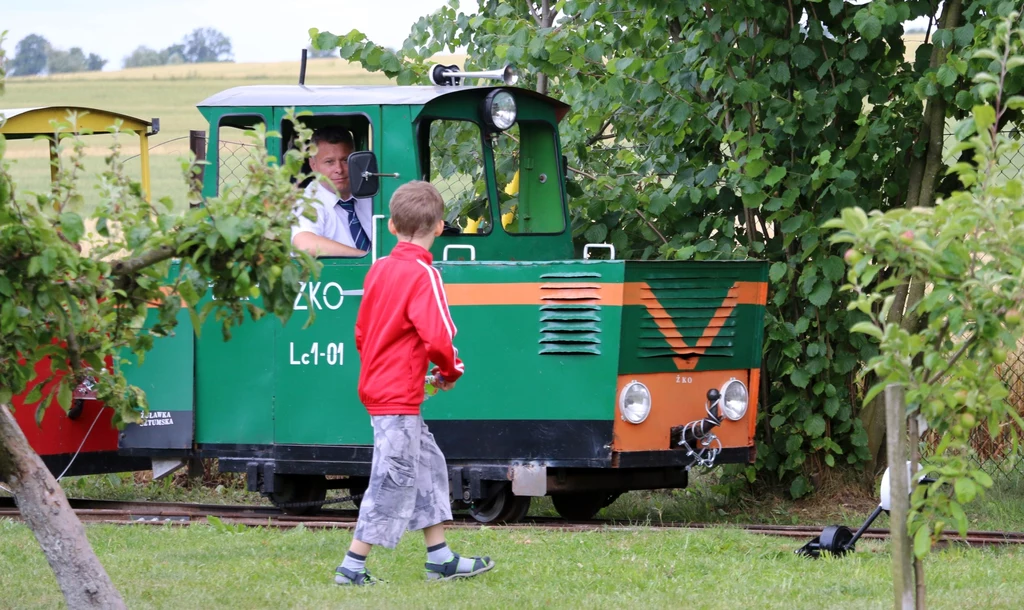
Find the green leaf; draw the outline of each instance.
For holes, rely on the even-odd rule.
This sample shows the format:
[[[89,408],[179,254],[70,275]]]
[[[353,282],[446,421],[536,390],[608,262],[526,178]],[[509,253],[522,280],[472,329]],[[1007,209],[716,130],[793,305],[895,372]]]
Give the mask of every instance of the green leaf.
[[[855,233],[863,230],[867,225],[868,220],[866,212],[860,207],[853,206],[853,207],[844,208],[841,212],[841,217],[846,228],[850,231]]]
[[[604,60],[604,48],[599,44],[589,45],[584,53],[584,58],[598,64],[603,64]]]
[[[42,426],[42,422],[48,405],[48,401],[40,401],[37,407],[36,406],[35,418],[37,426]]]
[[[934,44],[941,48],[947,48],[952,44],[953,38],[953,33],[947,29],[938,29],[933,36],[933,44]]]
[[[42,395],[42,390],[43,384],[39,383],[32,387],[32,388],[25,397],[23,402],[27,406],[33,405],[41,399]]]
[[[755,159],[755,160],[747,162],[745,166],[745,170],[748,176],[752,178],[755,178],[765,171],[771,164],[765,159]]]
[[[339,36],[326,32],[320,32],[314,37],[312,37],[312,45],[316,50],[325,50],[337,48],[340,40]],[[312,36],[312,29],[310,32]]]
[[[750,208],[756,208],[762,204],[768,196],[762,192],[758,191],[753,193],[744,193],[741,198],[745,207]]]
[[[567,63],[572,56],[569,52],[562,49],[558,49],[551,52],[549,56],[549,62],[553,64],[559,65]]]
[[[769,69],[769,75],[772,80],[778,83],[788,83],[791,78],[791,74],[788,65],[780,61],[776,61]]]
[[[838,256],[828,256],[822,263],[821,267],[824,275],[833,282],[838,282],[842,279],[844,270],[844,263]]]
[[[914,535],[914,553],[918,558],[922,558],[926,556],[930,550],[931,544],[930,529],[925,525],[921,525]]]
[[[791,55],[794,65],[800,68],[806,68],[814,62],[817,56],[813,50],[804,45],[797,45],[794,49]]]
[[[976,470],[972,472],[974,478],[979,485],[984,488],[991,488],[993,485],[993,480],[989,474],[982,470]]]
[[[871,322],[867,321],[863,321],[855,324],[850,328],[850,333],[861,333],[869,335],[881,341],[883,338],[882,330],[877,326]]]
[[[962,109],[967,109],[973,107],[974,98],[970,91],[966,90],[957,91],[955,98],[955,102],[958,107]],[[1023,97],[1021,101],[1024,101]]]
[[[771,186],[775,185],[787,175],[787,169],[783,166],[774,166],[768,173],[765,178],[766,185]]]
[[[947,64],[944,64],[939,67],[936,74],[936,78],[939,83],[940,84],[947,87],[953,85],[958,77],[956,71]]]
[[[652,194],[647,209],[650,214],[657,216],[664,212],[671,202],[668,195],[663,191],[657,191]]]
[[[788,269],[788,264],[785,262],[776,262],[771,267],[769,273],[769,278],[772,283],[777,283],[784,277]]]
[[[966,478],[958,478],[955,483],[954,488],[956,495],[958,501],[965,504],[971,502],[975,497],[977,493],[977,486],[973,480]]]
[[[799,475],[794,480],[791,485],[790,491],[791,495],[795,500],[807,494],[812,488],[808,480],[803,475]]]
[[[12,297],[14,293],[13,285],[7,277],[3,275],[0,275],[0,295],[8,297]]]
[[[795,369],[790,376],[791,382],[797,387],[802,388],[806,388],[810,380],[810,375],[804,369]]]
[[[826,427],[826,423],[823,417],[818,414],[814,414],[804,422],[804,430],[813,438],[821,437],[825,433]]]
[[[864,5],[857,13],[854,18],[854,24],[857,30],[866,40],[871,41],[880,36],[882,27],[881,21],[869,11],[870,6]]]
[[[68,378],[65,377],[60,380],[57,396],[58,403],[63,410],[67,413],[71,409],[72,391]]]
[[[953,37],[956,45],[962,47],[967,47],[973,42],[975,29],[973,24],[969,23],[954,30]]]
[[[61,230],[67,239],[76,244],[83,237],[85,230],[83,220],[76,212],[65,212],[60,215]]]
[[[816,286],[812,293],[808,296],[808,300],[817,307],[822,307],[828,302],[831,297],[833,290],[833,284],[827,280],[817,282]]]
[[[607,236],[608,232],[608,228],[605,224],[599,223],[595,223],[585,232],[585,236],[590,243],[603,243]]]
[[[218,219],[216,225],[218,231],[229,247],[233,247],[236,243],[241,233],[241,218],[237,216],[225,216]]]
[[[973,114],[976,127],[979,132],[990,129],[995,122],[995,111],[993,107],[987,104],[985,105],[977,105],[973,107]]]

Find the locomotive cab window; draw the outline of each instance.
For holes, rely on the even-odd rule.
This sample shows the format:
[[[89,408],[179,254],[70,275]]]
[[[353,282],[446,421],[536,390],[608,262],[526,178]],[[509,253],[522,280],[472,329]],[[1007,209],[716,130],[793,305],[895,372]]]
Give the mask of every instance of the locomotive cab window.
[[[435,185],[445,201],[446,233],[457,233],[465,235],[485,235],[491,232],[493,224],[487,186],[481,131],[477,124],[466,120],[447,120],[437,119],[430,122],[421,132],[421,178]]]
[[[354,144],[353,151],[367,151],[372,150],[372,126],[369,119],[364,115],[360,114],[342,115],[332,115],[322,114],[315,116],[307,116],[300,119],[304,126],[315,131],[325,128],[335,128],[343,130],[351,136]],[[287,119],[282,119],[281,124],[282,141],[284,144],[283,153],[295,147],[296,131],[294,124]],[[313,179],[311,175],[297,184],[301,188],[305,188]],[[309,161],[304,161],[303,173],[310,173]]]
[[[217,156],[217,188],[220,193],[228,186],[239,183],[244,177],[247,169],[253,163],[259,163],[259,143],[245,132],[253,130],[258,125],[265,125],[265,118],[261,115],[231,115],[222,117],[218,125]]]
[[[495,176],[501,212],[501,224],[505,231],[511,234],[558,234],[565,230],[565,220],[559,166],[552,127],[544,122],[521,121],[506,130],[492,136],[492,151],[494,158]]]

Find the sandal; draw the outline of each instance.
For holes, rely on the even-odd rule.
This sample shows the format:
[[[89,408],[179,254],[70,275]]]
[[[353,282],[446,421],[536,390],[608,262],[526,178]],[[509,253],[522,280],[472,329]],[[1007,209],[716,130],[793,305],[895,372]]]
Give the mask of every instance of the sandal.
[[[350,569],[340,566],[336,569],[335,578],[335,583],[339,585],[348,586],[365,586],[374,585],[382,581],[371,575],[364,569],[357,572]]]
[[[443,581],[458,578],[467,578],[481,574],[493,568],[495,564],[489,557],[473,557],[473,565],[470,571],[459,572],[460,557],[457,553],[453,553],[453,558],[442,564],[426,563],[426,578],[430,581]]]

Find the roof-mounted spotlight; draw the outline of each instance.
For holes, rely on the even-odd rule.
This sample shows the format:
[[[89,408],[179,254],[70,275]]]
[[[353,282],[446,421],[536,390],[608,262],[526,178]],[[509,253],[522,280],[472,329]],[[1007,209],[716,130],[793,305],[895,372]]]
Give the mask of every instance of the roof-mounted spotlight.
[[[503,131],[510,128],[516,121],[517,115],[517,105],[514,97],[510,92],[503,89],[495,89],[485,97],[483,105],[483,119],[489,131],[494,132]]]
[[[438,86],[459,86],[463,79],[473,78],[482,79],[500,80],[507,86],[514,86],[518,81],[519,77],[514,66],[508,65],[501,69],[476,72],[466,72],[460,71],[457,65],[446,65],[437,64],[431,68],[429,75],[432,83]]]

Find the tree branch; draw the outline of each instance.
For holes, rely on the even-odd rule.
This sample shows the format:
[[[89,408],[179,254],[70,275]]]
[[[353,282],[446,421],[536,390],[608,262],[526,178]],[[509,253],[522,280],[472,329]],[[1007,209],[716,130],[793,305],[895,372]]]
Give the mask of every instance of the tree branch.
[[[830,65],[829,72],[833,89],[836,87],[836,83],[834,71]],[[820,41],[821,48],[826,61],[830,60],[826,49],[824,41]],[[816,12],[813,4],[810,4],[809,7],[814,18],[814,19],[820,23],[822,21],[817,17]]]
[[[975,341],[978,336],[977,332],[970,337],[970,338],[966,340],[957,352],[953,356],[943,370],[935,374],[927,383],[931,385],[936,383],[946,375],[960,358]]]
[[[111,268],[111,274],[118,276],[126,276],[134,274],[140,270],[169,259],[175,255],[175,249],[170,246],[162,246],[133,257],[119,260],[114,262]]]
[[[585,144],[588,148],[597,142],[614,137],[614,134],[604,135],[605,130],[609,127],[618,110],[615,110],[603,123],[595,135],[588,139]]]

